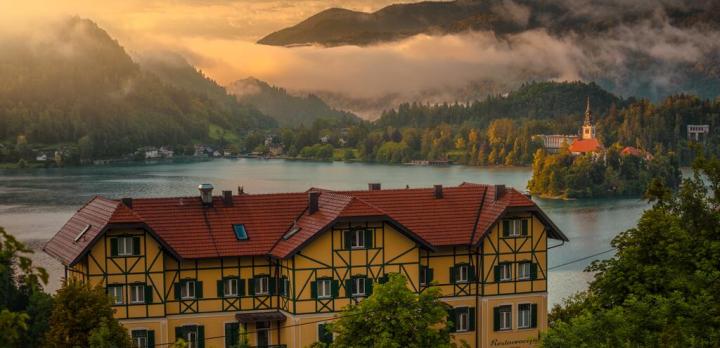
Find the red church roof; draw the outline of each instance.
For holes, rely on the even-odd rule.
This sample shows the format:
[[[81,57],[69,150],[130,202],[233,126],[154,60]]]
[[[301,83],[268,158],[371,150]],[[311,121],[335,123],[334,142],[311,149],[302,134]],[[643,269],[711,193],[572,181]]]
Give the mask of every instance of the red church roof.
[[[173,255],[181,259],[252,255],[268,255],[279,258],[290,256],[336,222],[357,219],[385,221],[426,248],[457,245],[476,245],[503,214],[514,209],[535,211],[549,228],[551,238],[567,240],[565,236],[529,198],[514,189],[497,186],[465,183],[459,186],[444,188],[442,198],[436,198],[433,188],[375,190],[367,191],[338,191],[311,189],[320,192],[317,212],[308,213],[308,192],[272,194],[244,194],[232,196],[232,201],[229,205],[220,197],[214,197],[212,207],[203,205],[199,197],[149,198],[134,199],[127,205],[121,201],[97,197],[92,199],[76,213],[46,245],[44,251],[67,264],[74,264],[108,228],[136,227],[147,230]],[[237,240],[232,227],[243,223],[248,236],[248,240]],[[89,224],[88,230],[82,233]]]
[[[579,153],[598,152],[604,149],[602,145],[597,139],[593,138],[591,139],[580,139],[576,140],[570,145],[569,150],[572,153]]]

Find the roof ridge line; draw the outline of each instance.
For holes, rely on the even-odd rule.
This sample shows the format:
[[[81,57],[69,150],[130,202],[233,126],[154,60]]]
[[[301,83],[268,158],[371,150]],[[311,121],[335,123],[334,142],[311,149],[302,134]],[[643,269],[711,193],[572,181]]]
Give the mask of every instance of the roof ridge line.
[[[477,231],[477,229],[482,212],[489,187],[490,186],[485,186],[483,192],[477,212],[471,236],[470,235],[469,245],[472,245],[474,240],[474,236],[476,235]]]

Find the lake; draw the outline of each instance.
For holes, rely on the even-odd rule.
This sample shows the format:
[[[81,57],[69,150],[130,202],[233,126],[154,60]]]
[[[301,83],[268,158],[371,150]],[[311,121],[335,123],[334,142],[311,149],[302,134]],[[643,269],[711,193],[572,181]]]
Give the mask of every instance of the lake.
[[[51,278],[48,290],[53,291],[58,288],[63,272],[62,266],[40,250],[43,244],[70,218],[72,214],[95,194],[113,198],[197,195],[197,184],[208,182],[214,184],[216,190],[235,190],[242,185],[247,193],[303,191],[313,186],[334,189],[366,189],[369,182],[380,182],[384,188],[425,187],[437,184],[452,186],[467,182],[508,185],[524,191],[531,172],[529,168],[491,168],[462,166],[430,167],[381,165],[357,163],[243,159],[217,159],[212,161],[145,165],[97,166],[56,169],[14,170],[0,170],[0,225],[38,251],[33,257],[37,264],[49,270]],[[613,255],[609,253],[557,268],[551,267],[608,250],[611,239],[620,232],[634,226],[644,210],[648,208],[647,203],[639,199],[607,199],[560,201],[533,198],[570,239],[569,243],[551,250],[549,257],[549,302],[553,304],[575,292],[584,289],[592,276],[581,271],[593,260]]]

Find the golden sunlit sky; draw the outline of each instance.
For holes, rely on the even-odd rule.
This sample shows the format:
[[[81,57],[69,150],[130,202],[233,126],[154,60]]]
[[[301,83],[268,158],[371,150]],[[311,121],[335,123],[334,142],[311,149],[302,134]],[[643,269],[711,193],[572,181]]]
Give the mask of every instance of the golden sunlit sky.
[[[694,62],[715,49],[720,33],[678,29],[659,16],[652,21],[642,21],[630,28],[623,26],[591,38],[580,38],[572,33],[562,36],[552,35],[543,29],[532,29],[500,38],[491,32],[468,32],[452,35],[418,35],[404,40],[365,47],[347,46],[329,48],[309,46],[291,48],[259,45],[254,42],[270,33],[295,24],[325,9],[336,7],[371,12],[391,4],[412,1],[392,0],[175,0],[22,0],[18,1],[0,1],[0,34],[25,30],[37,34],[50,27],[42,24],[71,16],[91,19],[116,39],[134,57],[161,52],[179,53],[200,70],[223,85],[252,76],[292,91],[314,92],[325,91],[363,99],[383,98],[390,95],[399,100],[427,100],[429,91],[438,97],[434,101],[455,101],[459,94],[453,91],[480,82],[507,86],[527,81],[528,76],[559,80],[576,80],[601,72],[611,79],[625,79],[628,73],[622,64],[639,52],[659,61],[670,62],[657,77],[671,76],[675,63]],[[498,1],[498,12],[513,17],[530,10],[511,0]],[[566,0],[591,6],[593,0]],[[671,78],[655,82],[668,84]]]

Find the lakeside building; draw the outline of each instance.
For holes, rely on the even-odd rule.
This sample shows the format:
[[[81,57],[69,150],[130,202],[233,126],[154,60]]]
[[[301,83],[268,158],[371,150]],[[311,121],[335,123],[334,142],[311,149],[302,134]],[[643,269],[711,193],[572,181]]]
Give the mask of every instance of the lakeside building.
[[[192,197],[121,199],[93,198],[77,211],[43,249],[65,265],[65,279],[74,279],[105,287],[113,302],[114,313],[140,347],[163,347],[181,337],[189,341],[191,347],[228,347],[237,340],[241,324],[254,347],[305,347],[317,341],[331,342],[333,336],[325,328],[345,306],[371,295],[375,285],[384,281],[388,273],[400,273],[408,278],[408,285],[414,292],[422,292],[432,283],[440,288],[454,323],[453,340],[465,340],[471,347],[533,347],[547,324],[548,288],[548,250],[569,240],[531,199],[514,189],[503,186],[464,183],[456,187],[381,189],[380,184],[370,184],[367,191],[334,191],[316,188],[296,193],[264,194],[224,191],[221,196],[213,196],[211,184],[200,185],[200,195]]]

